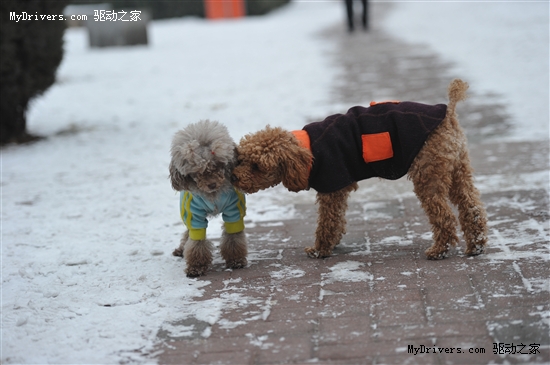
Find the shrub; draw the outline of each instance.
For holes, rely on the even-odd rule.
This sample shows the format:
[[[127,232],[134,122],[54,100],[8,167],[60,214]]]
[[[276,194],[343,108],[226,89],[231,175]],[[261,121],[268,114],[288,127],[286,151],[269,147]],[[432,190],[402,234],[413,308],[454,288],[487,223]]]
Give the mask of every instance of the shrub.
[[[63,58],[63,34],[65,27],[65,21],[53,20],[36,20],[34,16],[30,20],[10,21],[10,11],[20,15],[24,12],[31,15],[60,15],[69,1],[19,0],[1,0],[0,5],[1,27],[0,40],[0,145],[12,142],[19,143],[31,141],[38,138],[29,134],[26,129],[26,111],[30,100],[43,92],[54,83],[57,68]]]

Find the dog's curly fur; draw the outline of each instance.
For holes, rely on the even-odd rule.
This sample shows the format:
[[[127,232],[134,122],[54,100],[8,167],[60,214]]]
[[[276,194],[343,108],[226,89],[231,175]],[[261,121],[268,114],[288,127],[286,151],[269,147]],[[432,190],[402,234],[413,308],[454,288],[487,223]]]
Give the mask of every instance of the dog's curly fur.
[[[188,191],[194,195],[199,195],[205,199],[214,202],[220,194],[234,188],[230,182],[232,171],[236,162],[236,144],[229,135],[227,128],[219,122],[204,120],[190,125],[175,134],[171,145],[171,159],[169,167],[170,178],[173,189],[177,191]],[[204,275],[211,265],[213,244],[208,240],[191,240],[187,230],[182,237],[179,247],[174,250],[173,256],[185,257],[187,265],[186,270],[187,276],[192,277]],[[229,234],[223,231],[220,247],[221,254],[228,268],[244,268],[247,264],[247,243],[244,231],[237,233]]]
[[[465,253],[469,255],[477,255],[483,253],[487,242],[487,216],[478,191],[473,184],[473,171],[470,164],[466,138],[455,113],[456,103],[466,98],[467,83],[455,79],[449,86],[449,102],[445,118],[441,123],[430,135],[413,162],[407,174],[414,185],[414,191],[428,217],[432,227],[434,243],[426,252],[428,259],[440,259],[445,257],[450,247],[457,245],[456,220],[448,201],[458,207],[459,219],[467,245]],[[292,133],[281,128],[272,128],[268,126],[263,130],[243,137],[238,147],[238,163],[233,172],[233,181],[236,186],[249,194],[282,183],[289,191],[300,191],[308,188],[308,172],[312,159],[312,154],[308,149],[301,147]],[[318,222],[314,246],[304,249],[309,256],[320,258],[330,256],[334,247],[339,243],[345,231],[346,222],[345,215],[349,194],[359,186],[355,182],[340,190],[329,193],[317,193],[317,202],[319,206]]]

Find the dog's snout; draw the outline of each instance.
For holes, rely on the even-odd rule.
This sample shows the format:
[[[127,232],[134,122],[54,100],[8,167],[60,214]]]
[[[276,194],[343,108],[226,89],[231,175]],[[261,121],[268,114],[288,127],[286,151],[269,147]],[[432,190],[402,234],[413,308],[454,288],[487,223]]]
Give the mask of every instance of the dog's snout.
[[[212,190],[215,190],[217,188],[217,184],[216,183],[212,183],[208,185],[208,188]]]
[[[234,174],[232,174],[231,177],[231,183],[236,183],[238,180],[237,176]]]

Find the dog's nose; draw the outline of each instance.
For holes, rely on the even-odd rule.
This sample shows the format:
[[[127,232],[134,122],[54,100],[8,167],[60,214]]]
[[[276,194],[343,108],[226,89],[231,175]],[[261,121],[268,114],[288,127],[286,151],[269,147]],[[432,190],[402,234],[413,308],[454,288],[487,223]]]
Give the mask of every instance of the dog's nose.
[[[236,183],[238,180],[237,176],[233,174],[231,176],[231,183]]]
[[[208,188],[212,190],[215,190],[217,188],[217,184],[216,183],[212,183],[208,185]]]

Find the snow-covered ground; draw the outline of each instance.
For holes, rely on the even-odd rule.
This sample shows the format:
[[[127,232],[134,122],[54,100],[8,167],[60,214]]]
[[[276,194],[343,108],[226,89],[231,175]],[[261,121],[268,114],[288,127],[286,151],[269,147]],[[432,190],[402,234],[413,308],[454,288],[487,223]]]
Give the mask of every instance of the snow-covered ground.
[[[183,262],[170,255],[184,229],[178,213],[178,195],[171,190],[168,178],[169,146],[174,132],[191,122],[206,118],[225,122],[235,139],[268,123],[283,125],[301,124],[310,113],[321,115],[327,112],[332,72],[325,54],[327,45],[315,33],[339,20],[338,4],[296,3],[263,17],[234,21],[209,22],[193,18],[165,20],[151,23],[149,47],[88,49],[85,29],[69,29],[66,34],[66,54],[58,73],[58,82],[33,104],[29,114],[29,128],[32,132],[50,136],[47,141],[28,146],[5,148],[2,154],[2,363],[115,363],[149,350],[162,324],[184,318],[190,313],[212,322],[218,319],[221,302],[204,309],[192,303],[209,281],[185,279]],[[266,202],[248,206],[248,219],[253,222],[283,216],[291,206],[270,209],[268,193]],[[220,236],[219,224],[211,223],[208,236],[215,238]],[[173,311],[183,303],[189,313]]]
[[[2,149],[2,228],[2,363],[114,363],[131,359],[139,362],[140,355],[153,349],[159,328],[191,314],[211,324],[221,316],[221,303],[213,299],[209,308],[193,303],[210,281],[184,278],[182,261],[170,255],[184,229],[179,219],[177,194],[171,191],[167,171],[172,133],[189,123],[206,118],[218,120],[228,126],[234,139],[269,124],[295,129],[309,117],[323,115],[336,110],[329,97],[335,71],[327,55],[333,46],[317,35],[321,30],[343,22],[343,4],[336,2],[295,2],[264,17],[214,23],[191,18],[156,21],[150,24],[150,46],[89,50],[84,29],[67,30],[65,58],[58,72],[58,82],[33,104],[28,114],[30,132],[49,136],[48,140],[29,146],[14,146]],[[446,3],[452,11],[437,3],[396,3],[385,27],[412,42],[425,42],[455,63],[470,82],[489,92],[499,93],[509,103],[517,130],[529,125],[529,132],[517,132],[515,139],[526,140],[548,138],[548,3],[523,3],[521,10],[467,3]],[[263,220],[291,218],[295,199],[311,200],[312,192],[292,195],[279,188],[253,195],[248,200],[248,227]],[[436,19],[446,25],[435,30],[420,26]],[[221,234],[217,222],[209,226],[209,236],[215,239]],[[529,118],[512,111],[529,109]],[[331,274],[326,279],[337,280],[338,276]],[[493,187],[488,181],[485,190]]]
[[[463,75],[471,85],[471,90],[488,95],[495,95],[507,104],[514,128],[507,139],[517,141],[549,139],[549,111],[548,102],[550,93],[549,76],[549,1],[470,1],[466,2],[454,1],[415,1],[400,3],[386,20],[385,27],[390,33],[409,42],[427,45],[455,65],[457,75]]]

